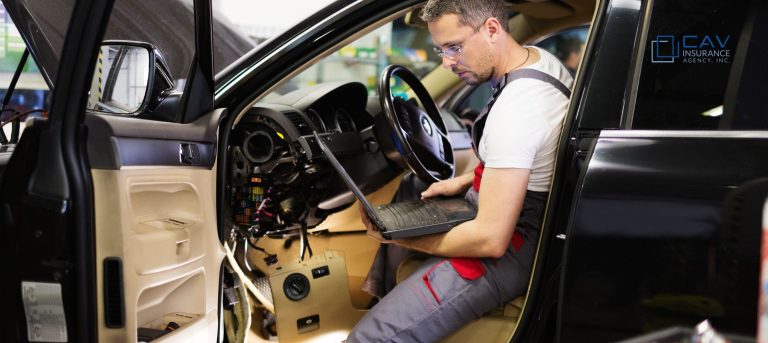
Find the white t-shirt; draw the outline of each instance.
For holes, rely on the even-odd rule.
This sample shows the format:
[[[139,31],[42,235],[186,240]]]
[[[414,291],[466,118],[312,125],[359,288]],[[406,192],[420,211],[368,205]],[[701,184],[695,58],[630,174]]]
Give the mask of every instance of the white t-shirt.
[[[490,110],[478,148],[479,157],[485,162],[485,167],[494,168],[522,168],[531,170],[527,189],[531,191],[548,192],[550,187],[558,142],[568,104],[568,98],[551,84],[537,79],[521,78],[506,85]],[[539,52],[540,60],[525,68],[538,70],[550,75],[559,80],[570,89],[573,83],[573,79],[568,71],[557,58],[545,50],[530,46]]]

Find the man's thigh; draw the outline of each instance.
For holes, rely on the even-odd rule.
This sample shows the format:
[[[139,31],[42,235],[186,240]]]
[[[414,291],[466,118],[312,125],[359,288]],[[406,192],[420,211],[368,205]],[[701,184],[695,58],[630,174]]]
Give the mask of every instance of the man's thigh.
[[[383,298],[355,327],[348,340],[350,342],[432,342],[440,339],[457,330],[467,323],[500,306],[517,296],[523,294],[528,283],[533,253],[531,244],[526,244],[518,251],[509,250],[501,259],[454,259],[432,258]]]

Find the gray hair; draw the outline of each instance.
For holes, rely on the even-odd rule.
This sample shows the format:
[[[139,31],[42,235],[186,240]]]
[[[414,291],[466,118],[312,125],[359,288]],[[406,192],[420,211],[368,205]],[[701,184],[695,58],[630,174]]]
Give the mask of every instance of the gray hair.
[[[504,31],[509,32],[508,23],[508,15],[502,0],[429,0],[421,12],[421,19],[428,23],[435,21],[444,15],[449,14],[456,14],[459,18],[459,22],[463,25],[469,26],[476,28],[483,24],[488,18],[493,17],[497,18],[501,25]]]

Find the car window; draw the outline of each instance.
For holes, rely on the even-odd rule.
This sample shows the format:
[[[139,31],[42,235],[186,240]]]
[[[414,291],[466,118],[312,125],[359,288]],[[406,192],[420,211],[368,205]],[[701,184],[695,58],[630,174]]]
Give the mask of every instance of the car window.
[[[767,94],[764,80],[767,75],[764,66],[768,44],[765,29],[766,6],[765,2],[745,1],[718,2],[714,1],[684,1],[665,0],[653,2],[653,14],[650,21],[632,122],[635,129],[666,129],[697,130],[768,129],[768,115],[740,101],[740,94],[762,91],[763,95]],[[763,81],[751,82],[758,79]]]
[[[426,28],[417,27],[405,24],[404,19],[401,17],[369,33],[329,55],[291,79],[269,96],[281,95],[300,88],[325,82],[342,81],[355,81],[363,83],[371,95],[377,94],[377,84],[378,78],[383,69],[391,64],[398,64],[407,67],[420,78],[441,64],[439,57],[432,52],[431,38]],[[393,87],[393,94],[403,96],[407,90],[407,86],[396,78]]]
[[[19,129],[23,131],[23,122],[28,117],[43,117],[44,112],[34,110],[48,110],[50,99],[50,90],[31,55],[27,59],[8,104],[5,109],[0,115],[0,123],[5,124],[11,119],[25,113],[30,113],[19,117],[21,124]],[[5,10],[4,5],[0,4],[0,28],[2,32],[0,36],[0,99],[4,99],[13,76],[16,71],[25,49],[25,45],[15,25]],[[7,138],[11,138],[12,124],[7,124],[2,128]]]
[[[456,107],[457,112],[456,113],[466,125],[471,125],[479,114],[481,113],[493,93],[492,88],[489,83],[485,82],[472,88],[467,95]]]
[[[557,33],[532,44],[548,51],[558,58],[573,75],[575,73],[581,61],[582,54],[586,40],[589,27],[585,26],[566,30]],[[492,93],[491,87],[486,83],[482,83],[469,91],[454,107],[454,111],[466,122],[470,122],[474,120],[476,116],[480,114]]]
[[[588,26],[581,27],[565,30],[534,43],[533,45],[540,47],[550,52],[560,60],[573,76],[578,68],[580,63],[588,33]]]

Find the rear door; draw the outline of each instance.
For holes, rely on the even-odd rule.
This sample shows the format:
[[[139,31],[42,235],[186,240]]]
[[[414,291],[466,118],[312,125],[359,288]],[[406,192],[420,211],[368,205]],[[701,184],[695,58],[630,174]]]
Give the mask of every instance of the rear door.
[[[85,106],[85,97],[95,62],[95,54],[107,15],[111,8],[111,1],[82,1],[62,12],[60,19],[70,22],[67,39],[62,50],[60,63],[62,72],[57,75],[58,83],[68,85],[53,92],[48,120],[38,119],[28,125],[15,150],[0,181],[0,212],[3,278],[2,304],[10,305],[12,317],[2,321],[3,336],[15,341],[95,341],[97,334],[96,296],[93,221],[93,192],[83,142],[83,129],[81,125]],[[17,20],[18,26],[27,26],[31,23]],[[5,1],[6,8],[11,8],[11,2]]]
[[[706,318],[720,332],[754,337],[756,328],[760,226],[749,209],[768,172],[768,117],[764,103],[767,94],[765,61],[768,56],[768,6],[761,1],[720,2],[650,1],[609,1],[590,49],[579,100],[571,138],[571,169],[577,171],[575,202],[564,233],[565,244],[558,316],[558,340],[566,342],[600,342],[621,340],[677,326],[691,328]],[[623,18],[610,19],[609,11],[624,12]],[[608,32],[610,25],[624,20],[622,27]],[[604,57],[618,53],[610,62],[600,62]]]

